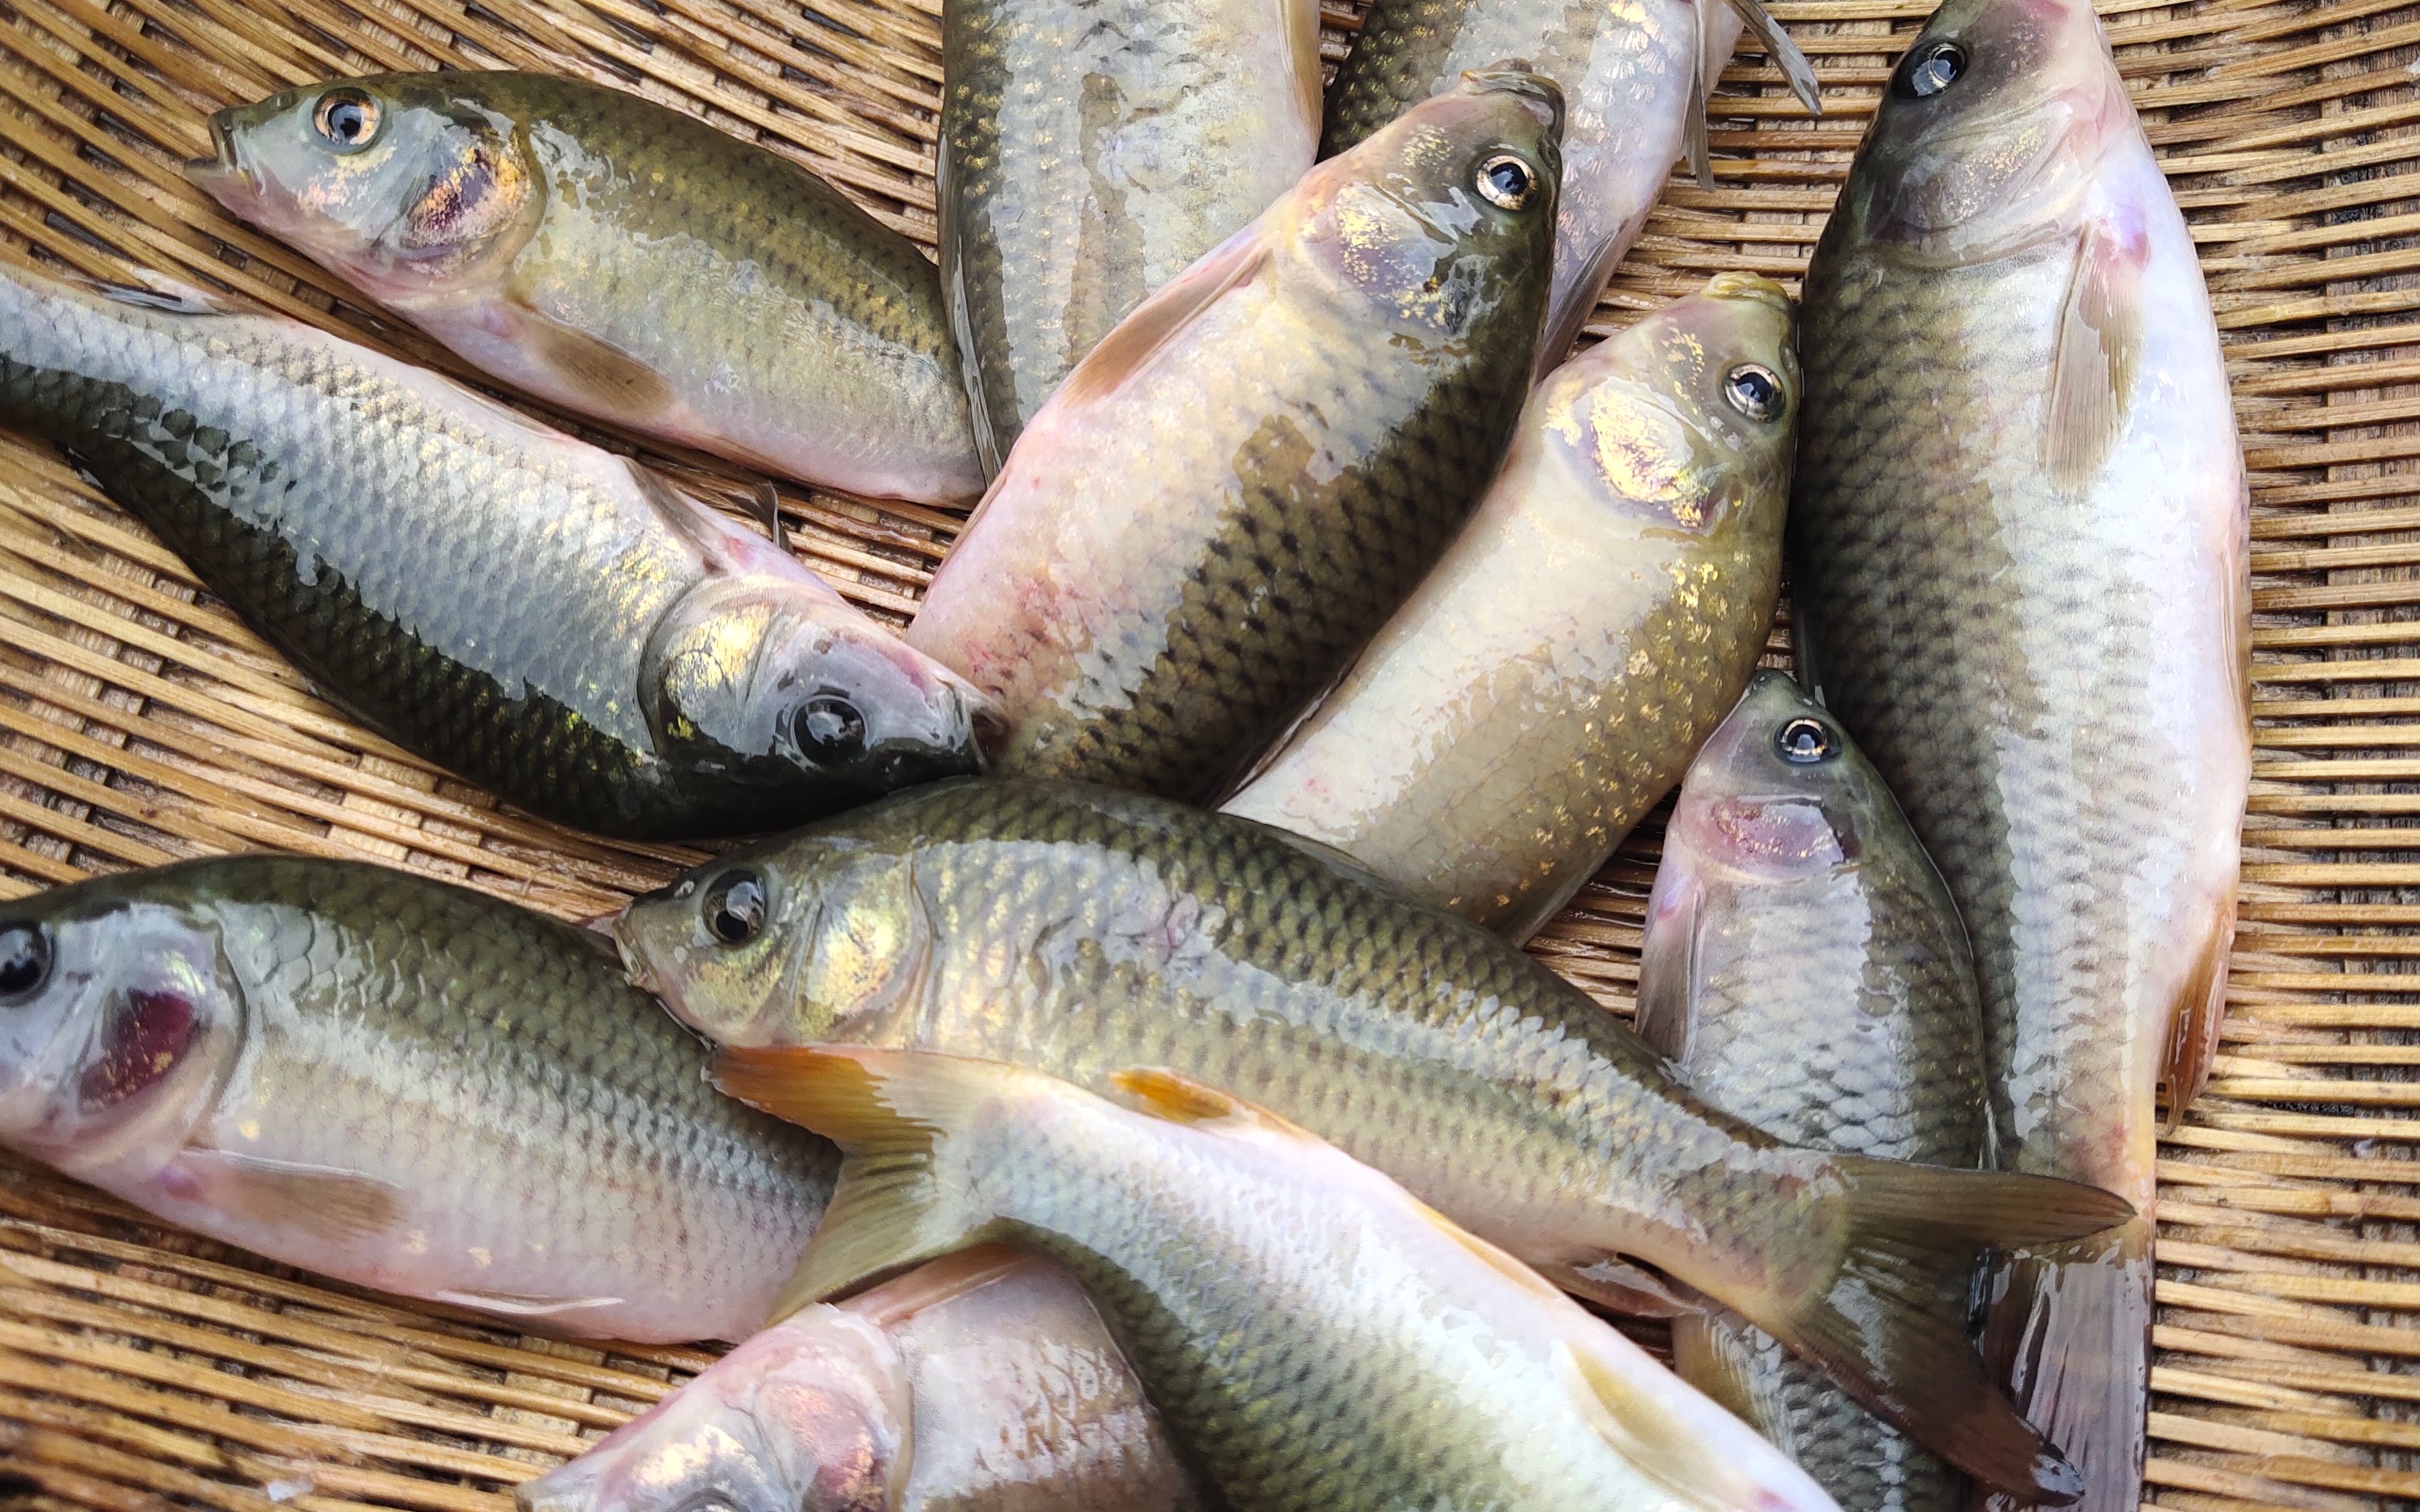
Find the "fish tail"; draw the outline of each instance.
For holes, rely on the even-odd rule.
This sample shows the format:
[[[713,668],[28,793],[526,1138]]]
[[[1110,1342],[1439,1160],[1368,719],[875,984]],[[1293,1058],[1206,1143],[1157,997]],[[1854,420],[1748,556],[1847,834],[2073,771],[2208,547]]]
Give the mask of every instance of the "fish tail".
[[[1996,1267],[1990,1280],[1983,1344],[1986,1364],[1995,1379],[2007,1382],[2020,1410],[2065,1450],[2082,1474],[2077,1512],[2133,1512],[2139,1503],[2147,1443],[2149,1336],[2152,1319],[2151,1225],[2139,1217],[2107,1237],[2012,1256]],[[1983,1498],[1987,1512],[2012,1512],[2024,1503],[2006,1494]]]
[[[1755,1322],[1820,1366],[1862,1404],[1983,1483],[2029,1504],[2066,1504],[2082,1495],[2087,1483],[2054,1443],[2021,1415],[1974,1354],[1962,1311],[1947,1301],[1966,1294],[1966,1280],[1983,1250],[2053,1244],[2101,1232],[2133,1218],[2131,1204],[2096,1187],[2049,1178],[1955,1170],[1841,1156],[1834,1158],[1841,1183],[1835,1229],[1845,1237],[1830,1277],[1750,1315]]]

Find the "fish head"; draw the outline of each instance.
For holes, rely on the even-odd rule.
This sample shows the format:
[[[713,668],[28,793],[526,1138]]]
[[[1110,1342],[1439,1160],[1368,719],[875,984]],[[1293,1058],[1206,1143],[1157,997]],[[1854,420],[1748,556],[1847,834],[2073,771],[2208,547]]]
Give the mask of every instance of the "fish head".
[[[719,1043],[752,1047],[797,1045],[858,1034],[921,1003],[934,952],[935,930],[906,854],[860,833],[864,822],[880,823],[878,808],[742,849],[693,870],[659,891],[634,900],[612,928],[632,983],[659,997],[680,1022]]]
[[[1542,384],[1534,399],[1537,433],[1586,486],[1590,496],[1647,527],[1710,535],[1739,517],[1753,501],[1786,499],[1801,378],[1795,346],[1793,307],[1781,286],[1757,275],[1728,273],[1716,276],[1703,292],[1673,302],[1566,363]]]
[[[1562,94],[1552,80],[1519,62],[1470,72],[1353,148],[1313,168],[1293,193],[1273,207],[1264,226],[1351,307],[1373,307],[1395,328],[1432,341],[1456,341],[1507,317],[1534,328],[1543,324],[1561,173]]]
[[[1853,745],[1835,717],[1783,673],[1767,670],[1758,672],[1740,702],[1701,748],[1685,776],[1668,833],[1668,845],[1733,875],[1776,880],[1852,871],[1864,863],[1892,799],[1875,769]]]
[[[735,792],[763,791],[772,813],[776,795],[815,795],[815,803],[782,803],[787,820],[815,817],[913,785],[983,769],[981,737],[990,703],[971,685],[785,563],[781,573],[742,573],[706,582],[659,623],[641,659],[647,712],[656,750],[695,782]]]
[[[501,272],[528,240],[544,208],[545,185],[525,133],[514,120],[451,87],[442,73],[366,76],[299,88],[217,113],[209,122],[213,153],[187,163],[188,177],[235,215],[302,250],[381,301],[452,292]]]
[[[150,885],[161,873],[135,873],[33,895],[0,907],[0,1143],[88,1180],[108,1171],[146,1176],[174,1157],[214,1091],[243,1029],[243,997],[224,957],[215,927]]]
[[[874,1330],[829,1307],[814,1307],[745,1343],[679,1391],[613,1433],[573,1461],[515,1489],[518,1512],[876,1512],[895,1505],[908,1458],[901,1452],[906,1396],[896,1357]]]
[[[1868,239],[1896,245],[1927,261],[1953,262],[1994,258],[2057,233],[2078,218],[2096,165],[2112,145],[2139,131],[2090,0],[1949,0],[1938,9],[1895,68],[1841,203],[1849,228]]]

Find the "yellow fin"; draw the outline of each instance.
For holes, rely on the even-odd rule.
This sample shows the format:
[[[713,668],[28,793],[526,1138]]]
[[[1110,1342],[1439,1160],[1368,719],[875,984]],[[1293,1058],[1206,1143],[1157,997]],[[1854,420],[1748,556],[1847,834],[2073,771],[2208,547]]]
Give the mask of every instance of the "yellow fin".
[[[971,1243],[987,1216],[964,1212],[937,1180],[934,1165],[937,1144],[965,1125],[1018,1073],[997,1063],[920,1053],[858,1048],[725,1048],[713,1057],[711,1078],[725,1094],[834,1140],[845,1153],[832,1199],[768,1320],[779,1320],[804,1307]]]
[[[2060,318],[2046,414],[2042,459],[2055,486],[2071,490],[2082,487],[2098,471],[2122,433],[2142,345],[2142,270],[2147,249],[2138,231],[2132,239],[2107,221],[2094,221],[2084,229]]]
[[[1139,1111],[1172,1123],[1190,1125],[1228,1124],[1313,1143],[1323,1143],[1317,1136],[1276,1114],[1223,1091],[1167,1069],[1137,1067],[1111,1073],[1109,1083],[1130,1096]]]
[[[677,407],[670,384],[651,367],[592,334],[565,325],[520,298],[512,300],[515,333],[539,363],[571,392],[577,403],[593,413],[640,425],[659,425]]]
[[[402,1191],[391,1182],[355,1171],[272,1160],[230,1150],[195,1147],[180,1152],[177,1164],[200,1185],[204,1200],[219,1210],[266,1227],[298,1230],[330,1242],[350,1242],[375,1237],[400,1225],[403,1213]]]
[[[1435,1210],[1407,1196],[1419,1215],[1445,1237],[1459,1245],[1473,1257],[1522,1289],[1547,1298],[1562,1300],[1561,1290],[1528,1265],[1495,1245],[1472,1234]]]
[[[1316,144],[1324,120],[1324,66],[1320,52],[1322,22],[1319,0],[1278,0],[1277,22],[1287,43],[1289,63],[1297,88],[1297,99],[1311,140]]]
[[[1729,1493],[1745,1490],[1743,1475],[1657,1396],[1657,1392],[1614,1368],[1597,1348],[1583,1348],[1567,1341],[1559,1346],[1569,1382],[1584,1413],[1606,1443],[1647,1475],[1668,1487],[1682,1502],[1703,1506],[1752,1504],[1748,1497],[1733,1500]]]
[[[1269,255],[1257,221],[1202,256],[1134,310],[1076,366],[1048,403],[1081,406],[1113,393],[1229,290],[1250,279]]]

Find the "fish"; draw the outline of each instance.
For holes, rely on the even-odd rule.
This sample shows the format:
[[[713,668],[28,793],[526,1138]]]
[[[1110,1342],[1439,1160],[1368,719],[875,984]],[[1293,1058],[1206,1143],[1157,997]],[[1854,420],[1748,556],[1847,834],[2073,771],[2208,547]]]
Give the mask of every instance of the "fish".
[[[751,1338],[694,1380],[568,1463],[515,1489],[518,1512],[683,1512],[710,1505],[739,1512],[1196,1512],[1205,1505],[1135,1375],[1085,1291],[1065,1270],[1030,1254],[992,1245],[939,1259],[842,1304],[811,1305]]]
[[[830,1296],[895,1268],[988,1239],[1023,1245],[1068,1266],[1098,1301],[1153,1400],[1225,1504],[1265,1512],[1396,1512],[1402,1508],[1604,1509],[1834,1512],[1831,1502],[1788,1459],[1513,1257],[1458,1228],[1380,1174],[1240,1099],[1160,1068],[1127,1068],[1109,1077],[1116,1103],[1031,1070],[983,1060],[854,1047],[721,1051],[716,1084],[744,1102],[830,1134],[847,1152],[830,1217],[801,1266],[802,1294]]]
[[[970,502],[985,483],[937,269],[919,247],[805,168],[691,116],[616,89],[558,75],[507,70],[382,74],[319,83],[218,112],[209,121],[213,151],[187,164],[187,176],[231,214],[296,247],[495,380],[566,409],[784,477],[868,496]]]
[[[1668,825],[1647,914],[1638,980],[1638,1033],[1673,1061],[1707,1102],[1777,1138],[1800,1145],[1948,1167],[1978,1168],[1991,1164],[1990,1120],[1984,1085],[1981,1011],[1965,932],[1947,889],[1885,785],[1842,729],[1784,672],[1762,671],[1691,765]],[[1715,1310],[1674,1319],[1674,1359],[1683,1375],[1788,1451],[1849,1512],[1962,1512],[1968,1498],[1962,1475],[1868,1412],[1737,1316]],[[1945,1276],[1942,1309],[1962,1314],[1969,1305],[1971,1278]]]
[[[597,934],[437,879],[365,863],[260,854],[201,859],[79,882],[0,904],[0,1145],[111,1194],[170,1224],[340,1281],[482,1311],[536,1332],[656,1343],[743,1338],[764,1321],[830,1198],[839,1162],[830,1146],[714,1093],[697,1042],[627,981],[611,948]]]
[[[1904,1165],[1789,1147],[1704,1104],[1647,1045],[1577,988],[1496,934],[1394,892],[1327,850],[1250,822],[1087,783],[979,779],[933,785],[732,853],[631,903],[612,927],[633,980],[705,1037],[728,1048],[845,1044],[1006,1060],[1102,1092],[1121,1069],[1155,1065],[1249,1099],[1382,1170],[1445,1214],[1568,1288],[1616,1305],[1714,1297],[1819,1361],[1842,1385],[1989,1480],[2055,1499],[2073,1472],[1986,1384],[1958,1317],[1931,1310],[1938,1278],[1966,1273],[1978,1246],[2098,1232],[2133,1211],[2118,1197],[2070,1182]]]
[[[1312,166],[1320,132],[1323,80],[1317,0],[1200,0],[1171,7],[1141,0],[949,0],[943,7],[943,75],[938,160],[940,270],[985,470],[996,474],[1022,430],[1074,367],[1143,301],[1261,213]]]
[[[1560,363],[1580,334],[1614,270],[1637,239],[1683,152],[1703,186],[1713,188],[1707,145],[1706,100],[1746,24],[1808,111],[1822,114],[1817,81],[1804,54],[1756,0],[1620,0],[1613,4],[1572,5],[1565,0],[1374,0],[1327,93],[1322,158],[1347,151],[1469,69],[1499,57],[1523,57],[1559,85],[1568,108],[1549,313],[1536,360],[1541,376]]]
[[[1153,295],[1086,357],[1037,414],[936,576],[908,633],[908,643],[963,674],[992,700],[1002,729],[989,748],[999,771],[1095,780],[1175,797],[1201,798],[1269,743],[1413,588],[1484,490],[1518,417],[1543,308],[1562,109],[1553,85],[1521,68],[1474,73],[1357,150],[1320,166],[1248,226]]]
[[[694,840],[783,827],[926,778],[980,771],[982,701],[959,677],[910,649],[783,551],[631,462],[553,431],[450,380],[302,324],[178,296],[93,289],[0,262],[0,425],[57,444],[188,564],[209,590],[301,669],[320,694],[379,734],[539,816],[622,839]]]
[[[1551,918],[1681,777],[1691,754],[1736,702],[1762,651],[1777,599],[1798,381],[1788,296],[1768,279],[1727,273],[1559,368],[1531,396],[1501,473],[1434,570],[1280,748],[1222,808],[1335,847],[1411,895],[1522,940]]]
[[[1788,546],[1807,682],[1885,777],[1944,876],[1971,936],[1985,1019],[1987,1077],[2005,1165],[2092,1182],[2128,1198],[2141,1217],[2114,1234],[2055,1253],[2019,1256],[1993,1280],[1985,1347],[2023,1406],[2086,1473],[2088,1512],[2136,1506],[2146,1449],[2156,1103],[2182,1110],[2206,1076],[2226,992],[2250,762],[2248,501],[2222,351],[2195,249],[2089,7],[2081,0],[1955,0],[1937,10],[1896,66],[1804,284],[1801,344],[1807,385]]]

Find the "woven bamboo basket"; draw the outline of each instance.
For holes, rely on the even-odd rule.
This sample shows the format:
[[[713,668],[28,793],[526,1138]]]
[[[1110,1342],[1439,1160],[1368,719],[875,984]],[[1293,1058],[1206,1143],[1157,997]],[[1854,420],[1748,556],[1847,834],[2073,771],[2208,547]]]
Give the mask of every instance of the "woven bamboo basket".
[[[2162,1151],[2158,1355],[2147,1504],[2214,1511],[2420,1504],[2420,8],[2410,0],[2103,0],[2117,55],[2200,244],[2226,347],[2254,489],[2257,758],[2225,1050],[2207,1095]],[[710,1362],[706,1353],[548,1342],[452,1311],[398,1305],[158,1227],[106,1197],[0,1155],[0,1509],[503,1512],[511,1484],[562,1460]],[[929,246],[939,0],[0,0],[0,239],[98,276],[147,269],[238,294],[460,375],[447,353],[351,302],[326,273],[216,213],[178,174],[215,108],[338,73],[454,66],[557,69],[637,90],[801,161]],[[663,880],[685,853],[598,843],[518,816],[349,725],[54,454],[0,439],[0,896],[186,856],[262,847],[411,865],[575,918]],[[1810,119],[1761,58],[1744,55],[1714,100],[1715,189],[1676,181],[1598,314],[1600,332],[1726,269],[1799,272],[1895,54],[1929,8],[1924,0],[1777,0],[1823,79],[1825,116]],[[793,490],[782,498],[799,549],[861,603],[904,620],[961,521],[945,512]],[[1626,1011],[1658,827],[1651,823],[1531,949],[1618,1011]],[[656,459],[737,506],[752,480],[682,455]],[[1357,10],[1328,10],[1330,57],[1348,47]]]

